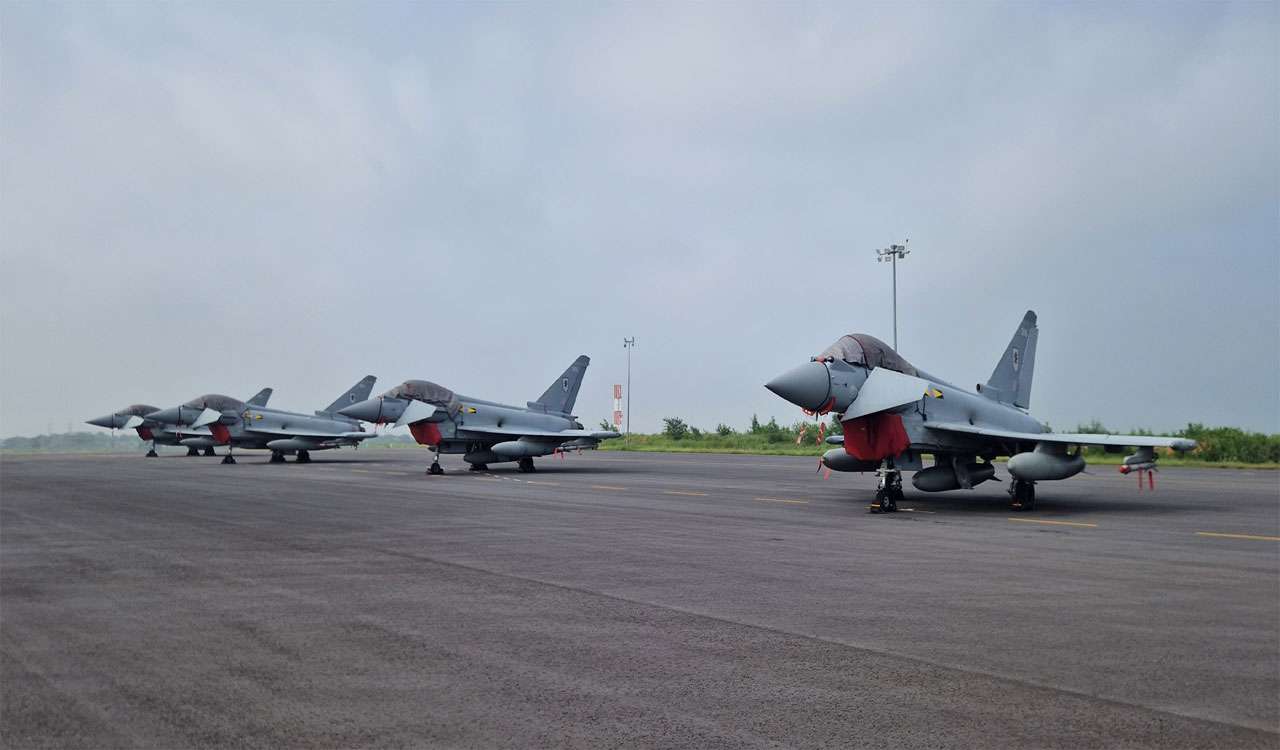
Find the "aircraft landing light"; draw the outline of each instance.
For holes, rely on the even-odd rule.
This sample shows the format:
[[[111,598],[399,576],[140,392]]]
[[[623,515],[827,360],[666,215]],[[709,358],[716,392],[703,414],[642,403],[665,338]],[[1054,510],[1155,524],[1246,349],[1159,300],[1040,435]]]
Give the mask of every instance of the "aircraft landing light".
[[[664,490],[662,494],[673,495],[687,496],[706,497],[710,495],[708,493],[686,492],[678,491]]]
[[[624,487],[607,486],[597,485],[591,485],[590,488],[595,489],[609,490],[616,491],[625,491],[628,489]]]
[[[1072,522],[1056,521],[1036,519],[1018,518],[1009,518],[1008,520],[1017,522],[1034,523],[1056,525],[1063,525],[1079,527],[1087,527],[1096,528],[1098,524]]]
[[[1260,536],[1205,532],[1195,532],[1196,535],[1203,536],[1223,538],[1271,541],[1276,541],[1280,542],[1280,537]]]
[[[788,499],[776,498],[758,497],[754,500],[765,502],[771,502],[791,504],[808,504],[808,501]]]

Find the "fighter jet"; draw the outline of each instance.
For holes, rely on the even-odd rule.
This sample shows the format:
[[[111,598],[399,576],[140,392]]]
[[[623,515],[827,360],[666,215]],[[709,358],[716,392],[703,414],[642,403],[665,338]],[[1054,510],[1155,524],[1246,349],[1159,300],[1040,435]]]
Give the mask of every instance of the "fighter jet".
[[[845,434],[827,439],[844,447],[827,451],[821,464],[836,471],[874,471],[879,479],[872,511],[893,512],[903,497],[901,471],[913,471],[913,487],[926,492],[967,489],[995,477],[994,457],[1009,456],[1007,468],[1012,477],[1008,490],[1014,510],[1034,509],[1036,482],[1069,478],[1086,468],[1080,446],[1100,445],[1117,454],[1132,445],[1137,451],[1124,459],[1120,472],[1150,472],[1156,470],[1157,446],[1186,452],[1197,447],[1193,440],[1147,436],[1050,433],[1028,413],[1038,333],[1036,313],[1028,310],[988,382],[969,392],[916,368],[885,343],[864,333],[843,336],[818,356],[768,382],[764,387],[811,414],[836,413]],[[921,454],[931,454],[935,463],[925,469]]]
[[[157,407],[144,404],[135,404],[108,415],[88,420],[88,424],[113,429],[135,429],[142,440],[153,443],[146,457],[157,457],[156,445],[184,446],[188,448],[187,456],[199,456],[199,448],[204,448],[206,457],[217,455],[213,447],[215,443],[208,427],[189,428],[184,431],[172,431],[169,425],[145,418],[149,414],[157,411]],[[261,391],[245,403],[250,406],[265,407],[273,391],[270,387]]]
[[[570,447],[595,448],[602,440],[619,437],[620,433],[586,430],[571,413],[590,359],[580,355],[574,362],[540,397],[523,408],[459,395],[448,389],[426,380],[408,380],[379,397],[339,410],[340,414],[376,424],[408,425],[416,441],[431,448],[435,456],[427,474],[443,474],[439,459],[441,453],[462,454],[471,471],[483,471],[492,463],[517,461],[520,472],[535,472],[533,458],[556,453]]]
[[[376,378],[369,374],[328,406],[309,415],[252,405],[221,394],[206,394],[173,408],[151,412],[144,419],[167,425],[166,429],[178,432],[189,432],[194,429],[207,428],[214,443],[228,446],[228,453],[221,463],[234,465],[233,447],[271,450],[271,463],[284,462],[286,454],[296,453],[296,463],[310,463],[310,451],[358,445],[361,440],[374,436],[359,429],[358,421],[337,415],[340,408],[368,398]]]

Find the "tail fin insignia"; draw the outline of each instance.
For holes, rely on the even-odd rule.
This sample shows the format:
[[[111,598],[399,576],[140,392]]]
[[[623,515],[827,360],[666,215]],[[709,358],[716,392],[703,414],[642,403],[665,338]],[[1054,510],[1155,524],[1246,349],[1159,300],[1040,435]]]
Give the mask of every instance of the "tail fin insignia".
[[[323,410],[324,412],[335,413],[340,409],[368,399],[372,391],[376,377],[368,374],[340,396],[331,404]]]
[[[550,413],[554,412],[565,414],[571,413],[576,401],[584,375],[590,361],[589,357],[584,355],[578,357],[560,377],[534,402],[529,402],[530,408],[541,408]]]
[[[1029,409],[1036,347],[1038,336],[1037,317],[1034,311],[1028,310],[987,383],[979,389],[981,394],[993,400],[1023,409]]]

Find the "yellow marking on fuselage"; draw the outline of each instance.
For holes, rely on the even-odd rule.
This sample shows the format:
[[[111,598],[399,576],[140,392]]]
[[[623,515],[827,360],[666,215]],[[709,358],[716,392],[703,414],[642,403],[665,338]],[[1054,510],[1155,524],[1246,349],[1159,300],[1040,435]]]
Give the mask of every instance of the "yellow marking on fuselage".
[[[709,493],[703,493],[689,492],[665,490],[664,489],[663,494],[672,495],[688,496],[705,497],[709,496]]]
[[[792,504],[808,504],[808,501],[778,498],[756,497],[755,500],[765,502],[770,502]]]
[[[1205,532],[1195,532],[1196,535],[1212,537],[1269,541],[1280,541],[1280,537],[1260,536]]]
[[[1098,524],[1072,522],[1056,521],[1035,519],[1015,518],[1010,518],[1007,520],[1018,522],[1034,523],[1054,525],[1063,525],[1079,527],[1085,527],[1096,528]]]

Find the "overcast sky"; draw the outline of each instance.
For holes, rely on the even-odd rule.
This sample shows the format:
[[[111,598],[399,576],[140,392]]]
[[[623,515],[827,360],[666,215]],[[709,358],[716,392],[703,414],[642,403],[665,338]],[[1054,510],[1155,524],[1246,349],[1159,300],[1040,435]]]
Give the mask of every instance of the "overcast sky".
[[[1025,310],[1037,311],[1041,330],[1031,413],[1061,432],[1096,418],[1112,429],[1176,430],[1192,422],[1280,432],[1280,6],[1275,3],[397,3],[6,2],[0,11],[0,434],[57,432],[138,401],[166,407],[210,391],[245,398],[271,385],[274,407],[320,409],[365,374],[378,375],[377,394],[411,377],[432,380],[463,394],[518,404],[537,397],[579,353],[593,358],[575,412],[592,427],[612,413],[612,384],[626,382],[625,337],[634,337],[632,430],[653,433],[671,416],[702,428],[804,416],[761,385],[851,331],[893,340],[891,269],[873,251],[909,238],[911,254],[898,265],[900,351],[916,365],[963,386],[986,380]]]

